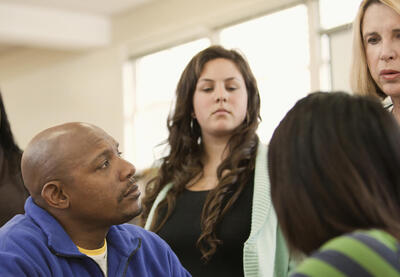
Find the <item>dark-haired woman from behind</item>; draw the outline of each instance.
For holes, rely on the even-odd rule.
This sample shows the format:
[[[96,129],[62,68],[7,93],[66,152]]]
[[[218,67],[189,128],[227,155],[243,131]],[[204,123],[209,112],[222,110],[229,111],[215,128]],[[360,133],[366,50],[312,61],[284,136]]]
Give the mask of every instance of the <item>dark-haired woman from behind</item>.
[[[359,277],[376,276],[389,277],[400,276],[400,130],[396,120],[382,106],[376,99],[353,96],[343,93],[324,93],[318,92],[310,95],[302,99],[288,112],[275,131],[271,140],[268,153],[272,200],[283,232],[292,251],[303,253],[310,256],[296,269],[292,276],[300,277],[311,276],[337,277],[342,276],[355,276]]]
[[[147,221],[145,227],[157,233],[168,242],[186,269],[194,276],[207,276],[286,277],[288,270],[288,252],[283,238],[279,230],[270,199],[270,190],[266,158],[266,146],[259,142],[256,132],[260,118],[260,98],[256,81],[245,59],[237,51],[225,49],[219,46],[211,46],[194,56],[183,72],[177,87],[176,102],[174,113],[168,120],[170,153],[163,159],[157,177],[147,186],[146,195],[143,201],[144,211],[141,217]]]
[[[0,226],[4,225],[7,221],[17,214],[24,213],[24,204],[26,199],[29,195],[23,184],[20,167],[22,152],[15,141],[11,129],[4,105],[1,93],[0,94],[0,170]]]

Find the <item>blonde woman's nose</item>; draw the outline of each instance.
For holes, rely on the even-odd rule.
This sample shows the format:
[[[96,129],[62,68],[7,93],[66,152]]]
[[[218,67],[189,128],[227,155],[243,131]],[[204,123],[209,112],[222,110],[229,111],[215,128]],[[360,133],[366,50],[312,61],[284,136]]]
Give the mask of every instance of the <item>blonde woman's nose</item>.
[[[382,45],[381,53],[380,58],[381,60],[386,61],[386,62],[394,59],[397,58],[397,54],[391,42],[383,42]]]

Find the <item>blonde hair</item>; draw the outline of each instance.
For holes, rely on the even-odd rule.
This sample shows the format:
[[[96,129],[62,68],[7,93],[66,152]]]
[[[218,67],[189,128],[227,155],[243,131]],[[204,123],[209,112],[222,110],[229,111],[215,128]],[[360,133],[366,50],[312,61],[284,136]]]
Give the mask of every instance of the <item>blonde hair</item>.
[[[396,0],[364,0],[360,5],[358,12],[353,24],[353,58],[350,79],[351,89],[356,94],[378,97],[382,99],[386,98],[386,94],[381,90],[373,79],[368,68],[364,45],[362,34],[362,25],[364,16],[367,9],[371,4],[383,4],[391,8],[399,14],[400,14],[400,1]]]

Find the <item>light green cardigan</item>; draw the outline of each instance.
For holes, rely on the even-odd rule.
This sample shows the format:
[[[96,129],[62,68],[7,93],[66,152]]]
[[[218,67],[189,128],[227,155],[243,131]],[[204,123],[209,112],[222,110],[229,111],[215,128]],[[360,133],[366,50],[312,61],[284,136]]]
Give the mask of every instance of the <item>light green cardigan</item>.
[[[272,204],[270,194],[270,185],[267,164],[267,147],[259,142],[256,160],[253,198],[251,228],[250,235],[244,245],[243,252],[243,260],[245,277],[284,277],[288,276],[289,266],[289,254],[283,237],[278,227],[277,220]],[[172,184],[169,184],[161,190],[152,207],[145,225],[145,229],[149,229],[154,215],[155,210],[159,203],[164,199]]]

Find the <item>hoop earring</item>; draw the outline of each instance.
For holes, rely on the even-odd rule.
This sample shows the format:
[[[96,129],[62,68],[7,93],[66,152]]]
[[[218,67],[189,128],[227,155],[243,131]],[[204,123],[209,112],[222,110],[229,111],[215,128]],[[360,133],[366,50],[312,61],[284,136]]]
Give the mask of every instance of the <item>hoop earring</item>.
[[[190,127],[191,133],[194,133],[194,119],[192,116],[190,123]]]
[[[250,116],[248,110],[246,113],[245,123],[246,121],[246,126],[250,125]]]

